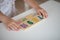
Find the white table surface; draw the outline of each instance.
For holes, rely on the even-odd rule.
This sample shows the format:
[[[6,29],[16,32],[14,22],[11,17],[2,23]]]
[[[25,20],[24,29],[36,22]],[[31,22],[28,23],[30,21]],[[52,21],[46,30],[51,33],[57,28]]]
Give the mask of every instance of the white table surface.
[[[59,40],[60,38],[60,3],[53,1],[48,1],[44,3],[40,6],[43,7],[48,13],[48,17],[45,21],[41,22],[40,21],[37,25],[33,25],[35,26],[25,31],[21,31],[23,30],[17,32],[15,31],[8,31],[6,30],[4,25],[2,24],[4,23],[0,23],[0,40]],[[24,14],[26,15],[28,13],[35,12],[34,9],[32,9],[23,13]],[[22,17],[22,13],[21,15],[19,15],[13,18],[14,19],[16,20],[20,18],[18,17]]]

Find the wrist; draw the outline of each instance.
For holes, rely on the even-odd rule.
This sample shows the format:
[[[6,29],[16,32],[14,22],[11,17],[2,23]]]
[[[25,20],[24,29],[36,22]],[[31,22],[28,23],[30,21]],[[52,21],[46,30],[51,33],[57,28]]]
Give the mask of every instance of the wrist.
[[[4,22],[7,18],[6,16],[1,16],[0,19],[0,21]]]
[[[6,16],[0,11],[0,21],[4,22],[8,17]]]
[[[39,9],[43,9],[39,6],[38,6],[34,9],[38,10]]]

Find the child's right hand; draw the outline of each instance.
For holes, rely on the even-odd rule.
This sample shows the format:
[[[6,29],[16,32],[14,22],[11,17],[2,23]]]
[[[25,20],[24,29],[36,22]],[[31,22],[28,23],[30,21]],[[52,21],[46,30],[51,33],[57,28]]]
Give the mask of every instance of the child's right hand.
[[[0,11],[0,21],[1,21],[5,24],[7,29],[10,30],[17,31],[21,28],[20,27],[15,20],[12,19],[6,16]]]
[[[4,21],[4,25],[5,24],[7,29],[10,30],[17,31],[21,28],[20,27],[15,20],[14,20],[10,18],[6,18]]]

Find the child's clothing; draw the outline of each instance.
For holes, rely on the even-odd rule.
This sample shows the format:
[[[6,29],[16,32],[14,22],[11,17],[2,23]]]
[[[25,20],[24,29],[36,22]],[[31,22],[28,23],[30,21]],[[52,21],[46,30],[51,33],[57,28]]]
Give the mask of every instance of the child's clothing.
[[[15,0],[0,0],[0,11],[7,16],[11,17],[10,16],[15,14],[12,14],[16,11],[15,6]]]

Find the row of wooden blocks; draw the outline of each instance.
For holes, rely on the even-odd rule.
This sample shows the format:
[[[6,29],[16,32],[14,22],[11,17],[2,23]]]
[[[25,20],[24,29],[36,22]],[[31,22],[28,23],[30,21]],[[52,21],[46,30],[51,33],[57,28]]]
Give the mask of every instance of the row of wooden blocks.
[[[18,24],[20,25],[21,29],[25,30],[25,29],[29,28],[36,23],[42,20],[43,18],[43,17],[39,15],[30,14],[25,17],[18,20]]]

